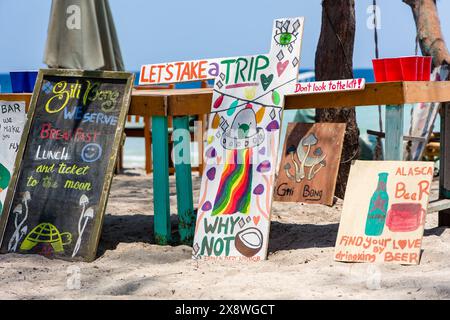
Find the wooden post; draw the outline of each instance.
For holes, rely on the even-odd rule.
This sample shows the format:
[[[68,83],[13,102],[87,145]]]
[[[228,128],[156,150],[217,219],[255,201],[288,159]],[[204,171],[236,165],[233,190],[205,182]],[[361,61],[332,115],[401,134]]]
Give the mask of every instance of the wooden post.
[[[403,141],[404,119],[404,106],[402,105],[396,106],[386,105],[385,123],[386,129],[385,140],[385,160],[403,160]]]
[[[157,244],[165,245],[170,242],[171,231],[170,214],[169,191],[169,174],[168,169],[169,165],[168,152],[168,121],[166,116],[154,116],[152,119],[152,139],[154,158],[153,182],[154,212],[154,228],[155,240]]]
[[[174,131],[172,135],[174,142],[174,157],[177,199],[178,217],[178,229],[180,236],[180,242],[192,246],[195,229],[196,218],[193,205],[192,176],[190,157],[190,143],[189,120],[189,116],[184,116],[182,117],[173,117],[173,125]],[[176,130],[183,130],[181,132]]]
[[[443,103],[441,106],[441,124],[440,147],[440,169],[439,174],[440,178],[439,187],[439,199],[450,199],[450,103]],[[450,226],[450,209],[445,209],[440,211],[439,210],[438,226]]]
[[[152,171],[152,149],[151,134],[150,129],[151,131],[151,125],[150,118],[146,117],[144,117],[144,129],[145,149],[145,169],[147,174],[150,174]]]

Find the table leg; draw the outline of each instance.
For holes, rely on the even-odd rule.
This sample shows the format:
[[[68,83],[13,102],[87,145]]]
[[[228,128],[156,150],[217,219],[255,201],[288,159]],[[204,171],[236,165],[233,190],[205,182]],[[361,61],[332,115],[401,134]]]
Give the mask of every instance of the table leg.
[[[192,245],[194,236],[196,217],[194,213],[192,183],[192,177],[190,155],[190,142],[189,119],[186,115],[182,117],[174,117],[173,120],[174,131],[172,136],[174,143],[174,157],[177,199],[178,216],[179,222],[178,228],[181,243]]]
[[[385,160],[403,160],[403,140],[404,118],[404,105],[394,106],[386,105],[385,125],[386,129],[385,140]]]
[[[168,124],[167,117],[161,116],[152,117],[152,136],[154,164],[153,169],[153,185],[154,207],[154,231],[156,243],[163,245],[170,243],[171,230],[170,215],[169,190],[169,172],[168,168],[169,164],[168,157]]]
[[[450,104],[444,102],[441,106],[441,123],[440,146],[440,156],[439,160],[440,166],[439,175],[440,179],[439,186],[439,199],[450,199]],[[450,209],[446,209],[439,211],[438,226],[450,226]]]
[[[151,134],[150,130],[151,130],[150,118],[146,117],[144,119],[144,129],[145,149],[145,169],[147,174],[150,174],[152,171],[152,149]]]

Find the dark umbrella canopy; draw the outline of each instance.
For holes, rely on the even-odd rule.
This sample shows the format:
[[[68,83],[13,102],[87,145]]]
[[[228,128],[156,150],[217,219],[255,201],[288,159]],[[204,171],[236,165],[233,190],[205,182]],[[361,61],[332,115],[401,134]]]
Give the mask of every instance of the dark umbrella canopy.
[[[44,63],[51,68],[65,68],[91,70],[112,70],[119,71],[124,70],[124,66],[111,11],[109,5],[108,0],[52,0],[52,4],[44,59]]]

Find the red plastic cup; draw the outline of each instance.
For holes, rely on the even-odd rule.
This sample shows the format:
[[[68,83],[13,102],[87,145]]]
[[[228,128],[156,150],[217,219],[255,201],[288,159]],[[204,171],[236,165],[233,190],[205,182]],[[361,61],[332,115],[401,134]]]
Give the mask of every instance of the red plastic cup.
[[[385,61],[385,59],[372,59],[373,68],[374,72],[375,80],[377,82],[382,82],[386,81]]]
[[[389,59],[385,59],[386,81],[401,81],[402,79],[402,73],[400,61],[400,58],[387,58]]]
[[[423,57],[419,57],[418,61],[417,70],[417,79],[418,81],[422,81],[423,77],[423,67],[424,61]]]
[[[423,58],[423,59],[422,77],[421,78],[422,81],[430,81],[431,71],[432,56],[426,56],[421,58]]]
[[[400,58],[401,69],[402,73],[402,80],[405,81],[417,81],[418,79],[418,75],[417,71],[418,61],[421,57],[417,56],[413,56],[409,57],[404,57]]]

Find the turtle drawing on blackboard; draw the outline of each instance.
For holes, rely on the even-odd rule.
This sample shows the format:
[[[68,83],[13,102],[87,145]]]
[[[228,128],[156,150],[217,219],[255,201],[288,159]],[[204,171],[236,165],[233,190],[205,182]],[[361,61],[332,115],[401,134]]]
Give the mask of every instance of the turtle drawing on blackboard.
[[[72,237],[71,233],[67,232],[60,233],[58,229],[54,225],[50,223],[41,223],[34,228],[27,236],[20,246],[20,250],[24,251],[28,251],[32,249],[39,244],[49,244],[53,249],[54,253],[64,253],[64,246],[69,245],[72,241]],[[64,236],[66,238],[64,242],[63,240]]]
[[[11,175],[9,171],[5,166],[0,163],[0,193],[4,191],[8,186],[10,181]],[[3,207],[3,205],[0,200],[0,215],[1,215]]]

